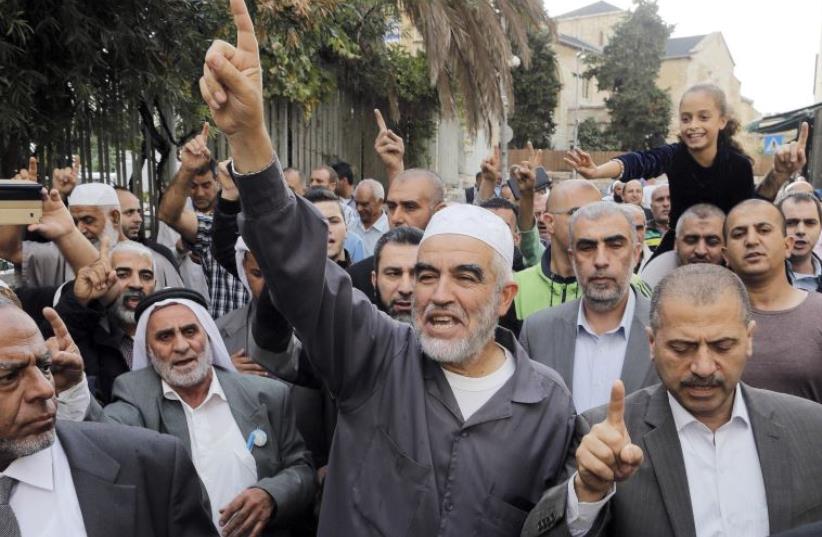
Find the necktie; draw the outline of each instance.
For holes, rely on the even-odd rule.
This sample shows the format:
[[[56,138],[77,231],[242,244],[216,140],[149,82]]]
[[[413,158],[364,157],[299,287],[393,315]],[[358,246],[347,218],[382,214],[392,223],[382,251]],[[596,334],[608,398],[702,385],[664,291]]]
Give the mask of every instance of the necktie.
[[[9,503],[11,492],[16,480],[6,476],[0,476],[0,537],[21,537],[21,531],[19,527],[17,519]]]

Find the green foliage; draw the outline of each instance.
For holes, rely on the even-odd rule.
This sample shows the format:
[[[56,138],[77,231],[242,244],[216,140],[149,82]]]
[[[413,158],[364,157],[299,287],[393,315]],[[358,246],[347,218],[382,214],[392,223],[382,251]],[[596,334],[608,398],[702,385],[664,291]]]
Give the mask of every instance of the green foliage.
[[[556,57],[551,44],[551,33],[547,28],[538,32],[529,34],[529,46],[532,51],[531,65],[529,69],[523,67],[513,70],[513,89],[515,101],[514,113],[508,118],[514,135],[509,147],[524,147],[529,139],[535,147],[546,148],[550,147],[550,140],[555,128],[553,113],[556,107],[561,84],[558,78]]]
[[[596,76],[599,90],[610,92],[610,97],[605,100],[611,116],[609,132],[617,142],[619,150],[639,150],[658,145],[667,135],[670,119],[671,101],[668,95],[657,87],[655,83],[660,67],[665,45],[672,28],[659,17],[657,3],[646,0],[635,0],[635,8],[631,15],[615,27],[613,36],[601,55],[588,60],[590,68],[585,76]]]
[[[604,151],[617,150],[618,144],[614,139],[607,127],[600,126],[594,118],[587,118],[579,123],[578,135],[579,147],[585,150],[597,150]]]

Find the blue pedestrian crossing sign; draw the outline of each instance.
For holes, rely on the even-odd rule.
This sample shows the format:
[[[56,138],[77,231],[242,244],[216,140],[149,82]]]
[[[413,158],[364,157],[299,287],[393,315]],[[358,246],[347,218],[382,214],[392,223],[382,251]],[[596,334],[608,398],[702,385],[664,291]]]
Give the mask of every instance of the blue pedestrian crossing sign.
[[[763,137],[764,154],[769,155],[775,154],[778,149],[784,142],[784,135],[780,134],[778,135],[767,135]]]

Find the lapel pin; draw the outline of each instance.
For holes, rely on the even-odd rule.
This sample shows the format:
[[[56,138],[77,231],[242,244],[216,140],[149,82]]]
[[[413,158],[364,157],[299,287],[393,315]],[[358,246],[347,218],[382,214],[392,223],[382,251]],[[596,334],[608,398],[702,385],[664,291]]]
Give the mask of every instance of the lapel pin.
[[[250,452],[254,446],[258,447],[262,447],[266,445],[267,441],[267,436],[265,432],[258,428],[251,432],[247,440],[247,447]]]

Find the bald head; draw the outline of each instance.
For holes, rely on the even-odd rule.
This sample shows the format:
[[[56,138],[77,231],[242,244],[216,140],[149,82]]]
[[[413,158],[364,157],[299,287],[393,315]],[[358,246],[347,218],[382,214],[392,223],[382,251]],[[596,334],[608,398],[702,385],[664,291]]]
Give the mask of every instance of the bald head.
[[[641,205],[643,200],[643,190],[642,183],[638,180],[634,179],[627,182],[625,185],[622,196],[625,203],[629,203],[637,205]]]
[[[779,208],[772,203],[761,199],[748,199],[734,206],[728,214],[724,222],[723,235],[727,244],[729,233],[744,216],[747,221],[753,212],[756,214],[758,220],[768,222],[781,230],[782,236],[786,236],[785,220]]]
[[[572,179],[560,182],[552,189],[546,205],[547,210],[552,212],[561,211],[567,207],[580,207],[588,203],[596,202],[601,200],[601,193],[594,184],[587,180],[583,179]]]

